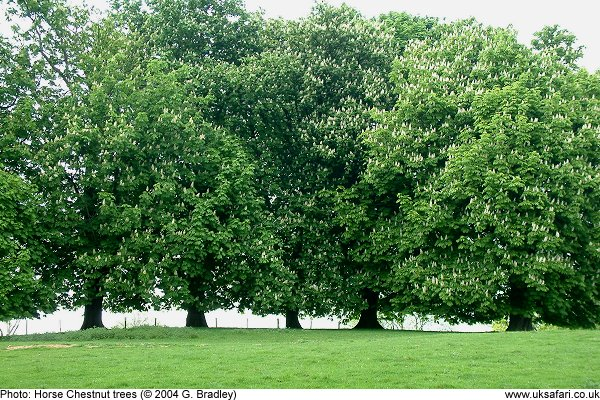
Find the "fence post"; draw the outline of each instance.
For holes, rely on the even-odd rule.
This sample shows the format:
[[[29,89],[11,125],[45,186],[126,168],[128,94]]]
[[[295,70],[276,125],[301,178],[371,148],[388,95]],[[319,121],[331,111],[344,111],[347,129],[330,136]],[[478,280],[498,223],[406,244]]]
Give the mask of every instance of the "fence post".
[[[124,329],[127,329],[127,319],[125,316],[124,321]]]
[[[277,329],[281,328],[280,327],[280,322],[278,317],[277,319]]]
[[[156,328],[157,324],[157,318],[155,318],[154,321],[154,325]]]
[[[27,336],[28,332],[28,321],[29,320],[25,319],[25,333]]]
[[[249,326],[249,320],[247,317],[246,322],[246,327],[248,330]]]
[[[218,326],[218,321],[216,317],[215,319],[215,328],[219,327]]]
[[[62,322],[63,321],[59,320],[59,332],[62,333]]]

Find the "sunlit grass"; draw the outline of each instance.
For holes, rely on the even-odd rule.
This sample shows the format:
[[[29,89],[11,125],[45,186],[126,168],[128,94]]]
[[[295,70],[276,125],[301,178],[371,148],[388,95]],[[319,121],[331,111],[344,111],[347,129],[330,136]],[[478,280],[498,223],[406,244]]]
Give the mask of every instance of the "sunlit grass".
[[[33,335],[0,341],[0,363],[5,371],[0,376],[0,388],[100,388],[155,387],[172,388],[411,388],[600,388],[600,331],[589,330],[510,333],[440,333],[397,331],[370,332],[342,330],[314,331],[216,329],[199,330],[179,328],[138,328],[134,329],[96,330],[58,334]]]

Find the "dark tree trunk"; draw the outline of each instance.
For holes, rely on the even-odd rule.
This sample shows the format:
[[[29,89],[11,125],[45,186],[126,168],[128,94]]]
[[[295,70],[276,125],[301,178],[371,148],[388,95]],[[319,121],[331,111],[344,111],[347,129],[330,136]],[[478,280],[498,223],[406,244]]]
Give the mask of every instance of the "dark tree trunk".
[[[513,275],[510,279],[510,285],[509,300],[510,308],[509,323],[507,331],[530,331],[534,330],[531,317],[526,316],[530,307],[527,286],[521,281],[519,277]]]
[[[85,305],[84,314],[84,320],[80,330],[95,328],[104,328],[102,320],[102,313],[103,309],[102,307],[103,299],[102,295],[93,299],[89,305]]]
[[[367,301],[368,308],[361,311],[360,319],[354,329],[384,329],[379,323],[377,317],[379,295],[380,294],[370,289],[365,289],[363,293],[363,299]]]
[[[295,310],[286,310],[285,319],[286,317],[286,328],[291,329],[303,329],[300,323],[299,318],[299,311]]]
[[[530,331],[534,330],[534,325],[533,327],[532,319],[524,316],[511,314],[509,318],[509,323],[507,331]]]
[[[204,312],[200,311],[194,306],[190,306],[187,310],[186,327],[203,328],[208,328],[208,324],[207,324]]]

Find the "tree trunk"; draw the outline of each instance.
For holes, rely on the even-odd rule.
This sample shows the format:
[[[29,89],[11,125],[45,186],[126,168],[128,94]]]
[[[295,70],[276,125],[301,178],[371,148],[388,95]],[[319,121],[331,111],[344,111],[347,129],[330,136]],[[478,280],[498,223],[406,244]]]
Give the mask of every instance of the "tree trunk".
[[[532,323],[532,319],[524,316],[511,314],[509,318],[509,323],[507,331],[531,331],[535,329]]]
[[[299,321],[299,311],[295,310],[286,310],[285,319],[286,317],[286,328],[291,329],[302,329],[302,327]]]
[[[379,293],[374,291],[370,289],[365,289],[363,293],[363,299],[367,301],[368,308],[361,311],[360,319],[354,329],[384,329],[379,323],[377,317]]]
[[[208,324],[207,324],[204,312],[200,311],[194,306],[190,306],[187,310],[186,327],[203,328],[208,328]]]
[[[527,287],[518,277],[513,275],[510,279],[509,284],[509,302],[510,308],[509,323],[507,331],[530,331],[534,330],[532,322],[532,318],[527,316],[531,308]]]
[[[102,309],[103,297],[99,296],[91,300],[91,304],[85,305],[84,314],[84,320],[80,330],[83,330],[93,328],[104,328],[102,320],[102,315],[103,307]]]

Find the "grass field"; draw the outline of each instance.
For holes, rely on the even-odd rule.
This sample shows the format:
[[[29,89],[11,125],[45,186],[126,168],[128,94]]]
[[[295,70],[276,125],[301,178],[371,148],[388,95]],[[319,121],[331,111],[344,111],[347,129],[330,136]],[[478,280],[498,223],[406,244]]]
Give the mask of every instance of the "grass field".
[[[345,330],[315,331],[217,329],[145,328],[120,329],[23,336],[0,340],[0,388],[129,388],[150,387],[173,388],[491,388],[600,388],[600,330],[561,330],[520,333],[439,333],[401,331],[370,332]]]

